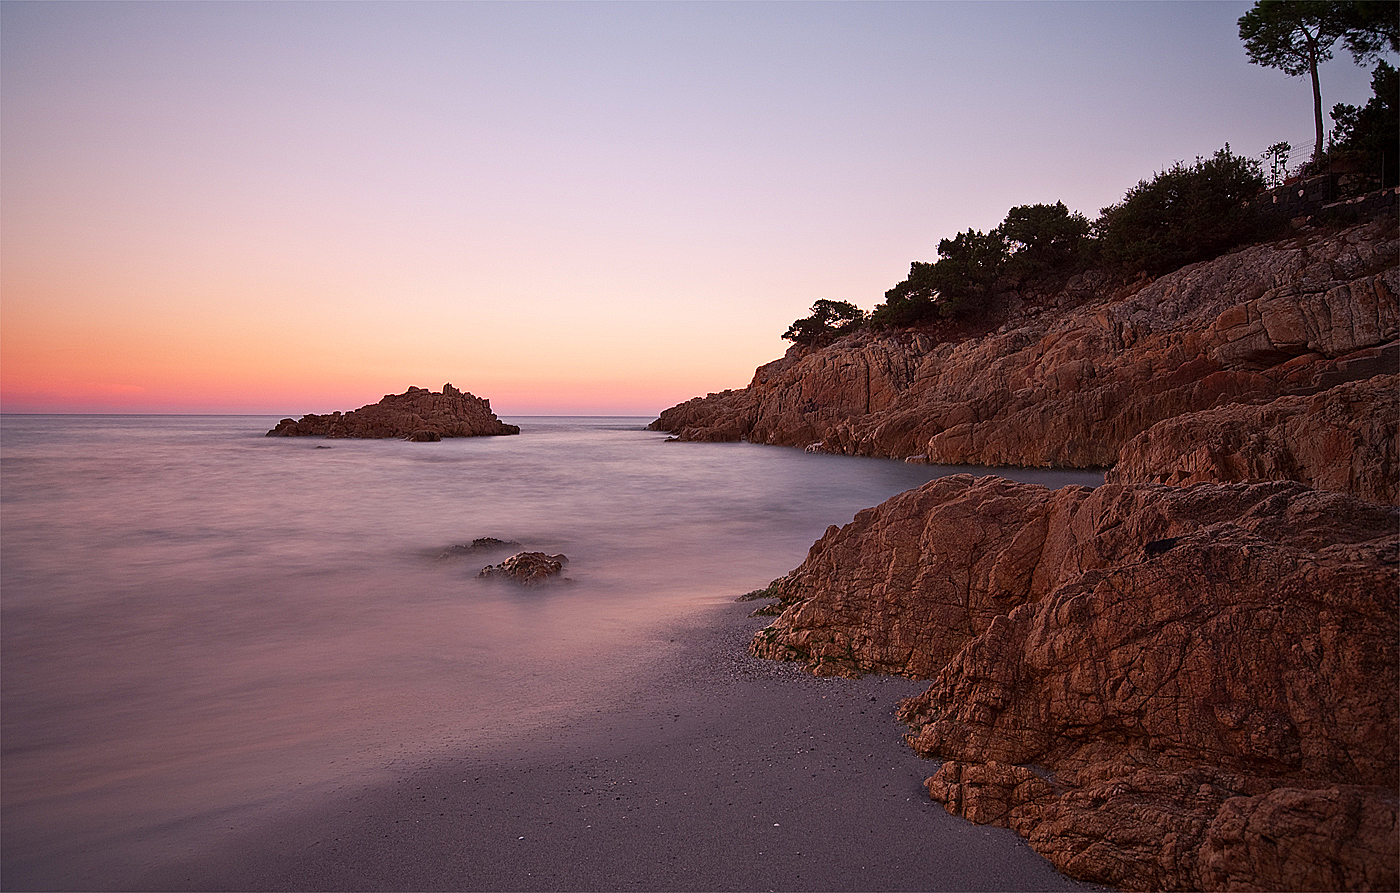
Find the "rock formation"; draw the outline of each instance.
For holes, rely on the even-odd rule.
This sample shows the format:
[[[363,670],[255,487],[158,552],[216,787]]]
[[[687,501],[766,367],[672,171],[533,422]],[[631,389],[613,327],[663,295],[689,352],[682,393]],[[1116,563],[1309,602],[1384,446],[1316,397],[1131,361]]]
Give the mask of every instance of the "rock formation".
[[[1161,421],[1230,404],[1270,402],[1284,396],[1310,396],[1342,384],[1400,370],[1400,270],[1396,223],[1392,217],[1332,233],[1314,233],[1247,248],[1161,277],[1113,288],[1100,273],[1081,274],[1051,300],[1014,311],[1006,325],[985,337],[944,342],[917,331],[888,334],[858,333],[820,349],[792,348],[784,358],[760,367],[748,387],[689,401],[667,410],[651,425],[688,441],[744,440],[858,455],[923,458],[930,463],[1032,466],[1108,467],[1123,445]]]
[[[492,411],[488,401],[445,384],[439,393],[412,386],[403,394],[387,395],[377,402],[346,413],[336,412],[329,415],[308,414],[299,420],[283,419],[266,436],[296,436],[317,435],[333,437],[378,438],[400,438],[422,442],[438,441],[445,437],[462,437],[519,434],[518,426],[502,423]]]
[[[479,572],[478,577],[503,577],[527,586],[538,585],[562,574],[563,565],[569,560],[562,554],[551,555],[541,552],[522,552],[508,558],[499,564],[485,567]]]
[[[807,661],[817,673],[894,672],[933,680],[930,690],[900,707],[916,751],[945,761],[927,783],[931,796],[973,821],[1011,827],[1071,876],[1129,889],[1394,889],[1398,882],[1397,787],[1400,783],[1400,606],[1395,573],[1400,556],[1400,511],[1292,482],[1181,486],[1138,484],[1056,490],[964,475],[942,478],[862,512],[844,528],[827,530],[801,566],[769,588],[784,611],[751,645],[758,656]]]
[[[944,464],[1110,467],[1104,487],[1056,490],[967,475],[938,479],[828,530],[797,569],[765,590],[777,619],[751,642],[756,656],[806,662],[815,674],[895,673],[932,680],[927,692],[900,705],[911,747],[942,763],[926,783],[931,796],[968,820],[1013,828],[1069,875],[1126,889],[1397,889],[1400,881],[1400,491],[1400,245],[1393,216],[1338,232],[1307,232],[1115,289],[1100,274],[1083,274],[1041,305],[1014,307],[1000,330],[955,341],[924,330],[848,336],[820,349],[797,348],[757,371],[750,386],[673,406],[652,425],[686,440],[739,440]]]
[[[1348,493],[1387,504],[1400,503],[1400,456],[1400,375],[1391,374],[1337,386],[1312,396],[1285,396],[1263,405],[1233,404],[1164,420],[1126,443],[1107,479],[1118,482],[1159,482],[1181,484],[1209,481],[1295,480],[1322,489]]]

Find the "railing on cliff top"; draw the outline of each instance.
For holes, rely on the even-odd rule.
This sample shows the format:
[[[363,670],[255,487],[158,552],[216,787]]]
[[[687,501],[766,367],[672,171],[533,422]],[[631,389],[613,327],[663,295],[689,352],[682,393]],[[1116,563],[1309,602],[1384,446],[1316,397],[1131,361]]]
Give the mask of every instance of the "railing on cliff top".
[[[1346,222],[1359,222],[1373,219],[1387,214],[1394,215],[1400,212],[1400,186],[1384,188],[1340,199],[1353,191],[1352,174],[1328,172],[1290,182],[1264,191],[1257,200],[1288,219],[1303,217],[1323,216]]]

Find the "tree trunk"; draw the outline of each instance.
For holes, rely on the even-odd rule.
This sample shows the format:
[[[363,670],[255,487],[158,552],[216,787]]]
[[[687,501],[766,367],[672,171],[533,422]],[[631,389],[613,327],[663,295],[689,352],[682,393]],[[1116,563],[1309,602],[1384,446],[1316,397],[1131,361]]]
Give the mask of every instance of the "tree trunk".
[[[1315,147],[1313,155],[1314,160],[1322,157],[1324,145],[1324,129],[1322,103],[1318,70],[1317,53],[1310,53],[1309,66],[1312,83],[1314,107],[1315,127]]]

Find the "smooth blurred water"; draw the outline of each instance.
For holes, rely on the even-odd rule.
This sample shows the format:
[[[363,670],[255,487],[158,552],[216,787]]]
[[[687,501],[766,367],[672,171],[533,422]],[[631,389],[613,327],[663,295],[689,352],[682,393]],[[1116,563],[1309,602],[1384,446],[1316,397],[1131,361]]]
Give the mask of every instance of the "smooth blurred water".
[[[827,526],[952,469],[819,455],[746,444],[677,444],[643,428],[649,419],[519,418],[520,436],[445,440],[439,443],[262,437],[276,417],[7,416],[0,418],[0,670],[3,856],[8,876],[59,878],[72,853],[102,851],[135,864],[199,846],[200,836],[256,810],[358,783],[426,753],[471,742],[547,733],[554,719],[615,703],[644,682],[640,671],[663,649],[670,621],[762,586],[794,567]],[[530,590],[475,575],[511,552],[440,558],[447,547],[490,536],[569,557],[568,582]],[[1054,485],[1102,480],[1087,473],[1024,472],[1015,476]]]

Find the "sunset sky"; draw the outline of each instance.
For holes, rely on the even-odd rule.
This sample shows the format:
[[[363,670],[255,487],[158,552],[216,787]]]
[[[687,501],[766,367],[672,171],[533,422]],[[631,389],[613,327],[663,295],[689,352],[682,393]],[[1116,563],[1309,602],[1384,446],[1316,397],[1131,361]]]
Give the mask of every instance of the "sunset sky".
[[[938,239],[997,225],[1012,205],[1061,200],[1091,218],[1144,177],[1223,146],[1255,157],[1277,140],[1312,145],[1310,83],[1249,64],[1236,31],[1249,2],[911,3],[4,2],[0,17],[0,408],[7,412],[174,412],[299,414],[353,408],[409,386],[453,385],[490,399],[498,414],[650,414],[696,395],[747,384],[756,366],[783,354],[782,331],[821,297],[872,308],[916,260],[935,260]],[[1322,72],[1323,104],[1366,102],[1370,75],[1341,50]]]

